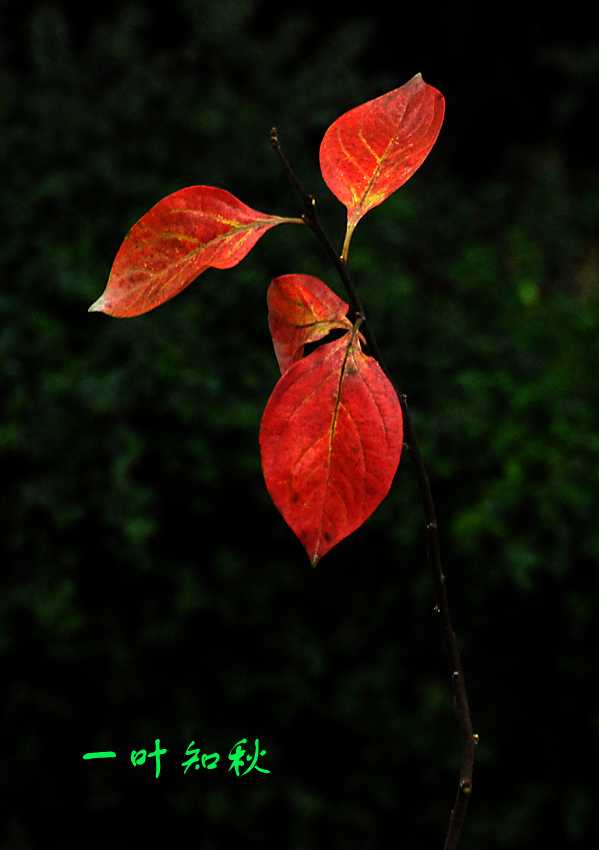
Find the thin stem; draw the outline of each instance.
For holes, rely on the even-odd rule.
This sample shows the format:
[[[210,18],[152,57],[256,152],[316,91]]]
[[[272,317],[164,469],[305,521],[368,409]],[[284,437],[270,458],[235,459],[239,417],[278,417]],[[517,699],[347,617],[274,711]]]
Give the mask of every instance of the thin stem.
[[[451,814],[444,850],[456,850],[472,789],[472,777],[476,745],[479,738],[473,731],[458,644],[451,622],[449,606],[441,560],[439,538],[435,507],[427,473],[405,394],[398,394],[403,414],[404,444],[410,453],[420,494],[425,522],[428,559],[432,577],[435,605],[442,637],[446,647],[450,668],[450,679],[461,737],[461,767],[456,798]],[[383,360],[376,340],[368,322],[360,299],[348,269],[346,253],[340,258],[317,217],[314,197],[306,192],[288,163],[280,146],[277,132],[274,128],[271,132],[271,144],[284,170],[301,198],[304,208],[304,220],[321,243],[341,278],[356,316],[361,322],[361,329],[371,354],[378,361],[388,378],[393,381]]]
[[[275,127],[271,131],[271,144],[284,170],[301,199],[304,207],[304,214],[303,219],[318,239],[335,267],[343,283],[353,310],[357,317],[363,317],[364,323],[362,329],[370,352],[380,364],[384,370],[388,374],[375,338],[368,324],[362,304],[347,267],[347,260],[339,256],[328,236],[321,225],[316,212],[316,205],[314,197],[307,193],[291,168],[280,146],[277,131]]]
[[[442,569],[436,513],[428,477],[405,395],[399,395],[404,423],[404,440],[409,449],[421,498],[426,527],[427,549],[432,576],[435,600],[435,612],[438,617],[442,636],[448,652],[454,703],[461,734],[461,768],[456,799],[452,811],[444,850],[455,850],[458,845],[460,834],[472,788],[472,778],[475,750],[479,738],[473,732],[466,689],[457,640],[452,626],[444,575]]]

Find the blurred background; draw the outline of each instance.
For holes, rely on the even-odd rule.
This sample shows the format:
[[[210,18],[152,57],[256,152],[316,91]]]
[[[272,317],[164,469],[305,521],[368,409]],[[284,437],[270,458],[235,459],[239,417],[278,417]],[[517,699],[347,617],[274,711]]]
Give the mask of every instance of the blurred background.
[[[596,123],[599,88],[599,35],[572,7],[529,16],[525,4],[396,4],[383,10],[251,0],[74,3],[3,0],[0,4],[0,830],[1,850],[135,848],[163,844],[217,850],[230,846],[314,850],[442,847],[459,774],[459,737],[433,604],[418,497],[407,452],[388,497],[369,521],[314,568],[269,500],[261,474],[257,436],[262,412],[279,375],[267,327],[266,292],[271,277],[297,271],[316,275],[343,294],[316,240],[300,228],[275,228],[236,269],[207,272],[174,300],[145,316],[123,321],[86,311],[103,290],[117,250],[131,225],[164,195],[190,184],[220,185],[259,211],[294,216],[302,212],[268,145],[272,125],[337,245],[342,243],[346,213],[318,175],[318,147],[325,130],[342,112],[404,83],[417,72],[446,95],[446,120],[433,152],[408,184],[359,223],[349,263],[398,388],[408,394],[436,498],[447,583],[479,745],[471,803],[460,847],[521,850],[548,846],[595,848],[599,839],[599,592],[599,170]],[[228,753],[242,737],[266,752],[246,776],[229,771]],[[189,742],[222,758],[216,770],[182,768]],[[157,779],[154,758],[133,767],[131,751],[154,751],[156,738],[166,750]],[[117,758],[84,762],[83,753],[107,750]]]

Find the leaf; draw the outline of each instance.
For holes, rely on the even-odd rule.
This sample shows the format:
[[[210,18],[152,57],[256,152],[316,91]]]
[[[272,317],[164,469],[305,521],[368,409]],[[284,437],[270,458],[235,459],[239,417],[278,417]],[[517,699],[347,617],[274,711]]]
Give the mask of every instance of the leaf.
[[[320,150],[320,162],[323,178],[333,193],[347,208],[347,231],[343,254],[346,259],[350,238],[357,223],[367,211],[381,203],[408,180],[424,161],[437,139],[444,118],[444,99],[440,92],[424,82],[420,73],[403,86],[353,109],[338,118],[325,133]]]
[[[340,339],[323,345],[287,369],[277,384],[266,407],[261,424],[260,440],[263,470],[268,491],[274,503],[304,546],[314,567],[330,549],[360,526],[372,513],[387,494],[399,463],[403,437],[401,408],[396,393],[377,362],[362,352],[358,335],[353,331]]]
[[[267,300],[269,311],[269,324],[278,363],[282,373],[303,357],[304,347],[307,343],[314,342],[324,337],[334,328],[351,330],[352,326],[346,315],[349,308],[327,285],[311,275],[291,274],[278,277],[272,281],[267,294]]]
[[[301,221],[263,214],[248,207],[227,191],[210,186],[195,186],[180,190],[161,200],[133,226],[118,252],[104,294],[88,309],[120,317],[131,317],[150,311],[178,294],[210,266],[221,269],[233,267],[242,260],[265,232],[280,223]]]

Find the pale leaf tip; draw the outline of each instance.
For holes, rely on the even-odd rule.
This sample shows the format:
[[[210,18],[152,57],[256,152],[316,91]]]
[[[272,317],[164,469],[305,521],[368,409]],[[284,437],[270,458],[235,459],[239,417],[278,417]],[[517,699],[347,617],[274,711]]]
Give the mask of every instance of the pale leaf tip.
[[[103,297],[100,297],[88,308],[88,312],[104,312],[104,306]]]

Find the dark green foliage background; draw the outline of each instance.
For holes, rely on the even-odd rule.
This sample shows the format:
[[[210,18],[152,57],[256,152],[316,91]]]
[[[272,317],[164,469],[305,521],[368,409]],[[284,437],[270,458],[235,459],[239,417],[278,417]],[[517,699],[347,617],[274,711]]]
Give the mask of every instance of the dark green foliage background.
[[[345,110],[405,82],[418,70],[447,97],[447,119],[436,148],[413,181],[360,223],[349,254],[352,269],[396,382],[409,396],[436,497],[454,622],[461,643],[474,723],[481,740],[463,848],[595,847],[599,836],[598,765],[599,351],[599,170],[588,122],[596,119],[599,43],[570,30],[560,16],[511,28],[492,13],[453,3],[441,16],[402,10],[356,16],[264,2],[178,0],[167,4],[103,4],[94,17],[86,5],[3,3],[0,31],[0,467],[1,847],[128,848],[141,846],[331,848],[441,847],[457,780],[459,740],[432,602],[418,499],[406,452],[389,497],[365,526],[312,569],[302,548],[271,505],[262,480],[258,449],[259,419],[278,375],[267,326],[265,296],[271,277],[288,272],[314,273],[342,293],[309,231],[278,227],[235,270],[208,272],[172,302],[143,317],[123,321],[85,312],[104,288],[112,261],[130,225],[167,193],[194,183],[222,186],[256,209],[287,216],[301,212],[270,151],[267,134],[274,123],[302,180],[317,196],[323,222],[341,245],[345,211],[328,193],[318,172],[318,145],[328,125]],[[270,774],[227,774],[227,752],[240,738],[259,739]],[[189,741],[222,756],[217,771],[182,771]],[[130,750],[152,749],[156,737],[168,748],[158,781],[152,763],[132,768]],[[83,762],[84,751],[115,749],[116,760]]]

